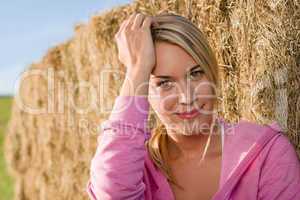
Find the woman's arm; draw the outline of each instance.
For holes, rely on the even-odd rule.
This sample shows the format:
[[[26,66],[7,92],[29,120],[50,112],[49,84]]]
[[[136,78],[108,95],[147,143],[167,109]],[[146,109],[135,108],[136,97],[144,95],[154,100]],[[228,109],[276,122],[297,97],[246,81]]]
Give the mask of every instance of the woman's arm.
[[[126,76],[120,94],[117,98],[110,116],[102,125],[102,135],[98,137],[98,144],[96,153],[91,162],[90,173],[90,177],[87,190],[91,199],[96,200],[139,200],[144,199],[145,185],[143,181],[143,177],[144,161],[146,153],[145,141],[150,134],[147,130],[147,121],[149,108],[148,97],[148,91],[150,75],[155,63],[155,58],[154,45],[151,37],[150,26],[153,21],[151,17],[145,16],[139,13],[134,13],[126,20],[121,25],[119,30],[115,36],[117,43],[119,54],[119,60],[127,67]]]
[[[144,199],[145,185],[143,181],[143,176],[144,160],[146,153],[146,149],[144,144],[150,133],[146,130],[149,106],[147,98],[140,96],[118,96],[115,102],[112,114],[110,116],[109,120],[106,120],[102,125],[102,135],[98,137],[98,146],[96,152],[92,160],[90,170],[90,177],[87,189],[90,199],[97,200],[124,200],[131,200]],[[119,111],[122,107],[123,111]]]
[[[300,162],[298,158],[295,150],[293,146],[289,140],[285,135],[281,135],[275,142],[271,148],[267,158],[262,169],[259,187],[258,200],[293,200],[300,199]]]

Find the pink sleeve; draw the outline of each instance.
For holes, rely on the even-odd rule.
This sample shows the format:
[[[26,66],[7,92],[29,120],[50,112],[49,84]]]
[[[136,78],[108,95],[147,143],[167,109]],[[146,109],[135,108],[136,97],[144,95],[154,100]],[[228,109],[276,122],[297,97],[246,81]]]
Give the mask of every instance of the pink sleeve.
[[[265,161],[262,169],[260,181],[259,185],[258,200],[293,200],[300,199],[300,162],[297,156],[295,149],[292,144],[286,136],[282,134],[276,140],[270,150],[268,156]]]
[[[95,200],[139,200],[144,199],[145,185],[143,181],[143,177],[144,159],[146,154],[145,141],[149,138],[150,133],[147,129],[147,120],[149,108],[149,104],[147,98],[142,96],[117,96],[113,109],[108,120],[104,121],[102,124],[102,133],[98,137],[98,145],[94,156],[91,162],[90,171],[90,178],[87,184],[87,189],[90,199]]]

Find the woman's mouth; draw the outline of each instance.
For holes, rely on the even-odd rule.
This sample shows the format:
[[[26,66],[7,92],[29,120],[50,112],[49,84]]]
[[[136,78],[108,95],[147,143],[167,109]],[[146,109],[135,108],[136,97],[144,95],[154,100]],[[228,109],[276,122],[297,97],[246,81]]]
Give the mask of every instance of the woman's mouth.
[[[200,111],[198,109],[194,109],[189,112],[186,112],[176,113],[178,116],[179,117],[183,119],[192,119],[196,117],[200,114]],[[202,109],[204,106],[204,104],[203,104],[200,109]]]

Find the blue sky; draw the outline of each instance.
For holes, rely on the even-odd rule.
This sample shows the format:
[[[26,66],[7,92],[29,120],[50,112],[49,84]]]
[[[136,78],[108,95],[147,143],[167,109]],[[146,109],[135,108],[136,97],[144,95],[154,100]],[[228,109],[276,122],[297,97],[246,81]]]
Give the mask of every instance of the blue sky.
[[[73,28],[75,24],[82,22],[87,22],[92,15],[119,5],[131,3],[134,0],[100,0],[96,1],[92,0],[88,1],[54,0],[28,0],[24,1],[16,0],[5,1],[7,2],[1,2],[0,7],[0,91],[0,95],[14,94],[14,85],[20,73],[33,62],[39,61],[46,52],[48,48],[65,41],[73,35]]]

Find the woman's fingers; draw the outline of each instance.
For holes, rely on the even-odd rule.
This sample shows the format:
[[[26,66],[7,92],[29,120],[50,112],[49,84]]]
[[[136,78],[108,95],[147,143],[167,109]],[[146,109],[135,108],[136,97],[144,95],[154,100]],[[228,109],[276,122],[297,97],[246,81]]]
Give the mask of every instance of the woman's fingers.
[[[119,29],[119,33],[123,31],[124,28],[127,23],[128,19],[124,20]]]
[[[152,22],[153,22],[153,17],[147,16],[144,20],[142,24],[142,27],[145,28],[149,28],[150,27]]]
[[[131,28],[133,29],[131,30],[134,30],[140,28],[145,17],[143,14],[139,13],[135,16],[134,22]]]
[[[136,13],[132,13],[129,17],[122,22],[119,28],[119,29],[115,35],[115,39],[123,32],[126,27],[130,26],[130,20],[135,18]]]
[[[120,26],[119,29],[115,35],[115,38],[117,38],[123,30],[125,26],[126,22],[127,24],[127,19],[123,21]]]
[[[137,13],[134,13],[130,15],[125,25],[125,29],[124,27],[125,30],[130,30],[132,25],[134,22],[135,16],[136,18]]]
[[[144,14],[140,13],[133,13],[125,20],[124,20],[119,29],[118,34],[125,30],[134,30],[138,29],[142,27],[150,27],[152,23],[155,23],[154,18],[150,16],[145,16]]]
[[[151,71],[155,63],[155,54],[153,42],[151,38],[152,37],[149,33],[150,27],[152,20],[150,16],[145,15],[141,13],[132,13],[121,25],[119,30],[115,37],[115,40],[117,44],[118,49],[119,59],[123,64],[129,68],[139,68],[140,65],[142,65],[146,68],[151,68]],[[137,69],[141,70],[145,73],[145,69]],[[147,31],[144,30],[146,26]],[[146,59],[148,61],[143,61]]]

